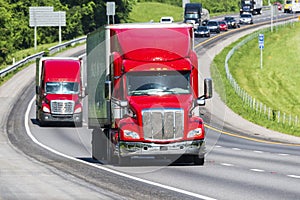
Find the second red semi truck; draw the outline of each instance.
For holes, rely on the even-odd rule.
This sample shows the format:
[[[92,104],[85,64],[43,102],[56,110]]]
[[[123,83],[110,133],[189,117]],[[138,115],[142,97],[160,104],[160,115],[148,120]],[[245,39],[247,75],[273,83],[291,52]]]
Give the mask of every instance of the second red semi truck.
[[[65,122],[74,123],[78,126],[82,126],[82,117],[83,109],[82,100],[83,96],[82,77],[82,60],[74,57],[43,57],[37,61],[36,70],[36,118],[41,126],[46,125],[52,122]]]
[[[193,49],[194,41],[193,26],[186,24],[163,24],[149,23],[147,24],[124,24],[110,25],[100,29],[88,35],[87,40],[88,114],[88,127],[93,130],[92,143],[92,157],[99,160],[105,159],[122,164],[129,164],[132,159],[142,157],[161,158],[175,160],[182,159],[186,162],[193,162],[200,165],[204,164],[205,148],[205,132],[203,120],[194,112],[196,107],[205,105],[205,100],[212,97],[212,79],[205,79],[203,95],[199,96],[198,87],[198,76],[199,76],[197,55]]]

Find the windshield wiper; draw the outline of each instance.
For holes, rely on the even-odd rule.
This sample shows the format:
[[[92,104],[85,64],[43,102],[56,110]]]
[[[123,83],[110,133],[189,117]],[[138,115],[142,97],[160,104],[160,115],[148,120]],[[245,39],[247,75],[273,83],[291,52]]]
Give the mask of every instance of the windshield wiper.
[[[142,91],[132,91],[131,94],[133,96],[140,96],[145,95],[149,96],[151,95],[146,92]]]

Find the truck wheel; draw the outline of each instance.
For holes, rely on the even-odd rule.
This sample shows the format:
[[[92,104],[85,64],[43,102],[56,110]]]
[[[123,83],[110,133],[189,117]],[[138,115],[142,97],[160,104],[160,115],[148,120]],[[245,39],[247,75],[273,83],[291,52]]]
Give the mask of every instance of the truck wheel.
[[[194,164],[197,165],[204,165],[205,160],[204,156],[203,158],[199,158],[198,154],[197,156],[196,154],[194,157]]]
[[[38,123],[39,121],[39,126],[41,127],[45,127],[46,126],[46,122],[40,119],[39,119]]]

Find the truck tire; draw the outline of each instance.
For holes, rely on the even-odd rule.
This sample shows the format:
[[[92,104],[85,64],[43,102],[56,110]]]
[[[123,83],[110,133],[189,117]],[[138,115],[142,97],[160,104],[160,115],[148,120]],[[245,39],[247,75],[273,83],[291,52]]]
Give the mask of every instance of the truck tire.
[[[200,157],[197,155],[193,156],[194,158],[194,164],[197,165],[204,165],[205,159],[204,157]]]
[[[41,127],[45,127],[46,126],[46,122],[41,119],[38,119],[39,126]]]

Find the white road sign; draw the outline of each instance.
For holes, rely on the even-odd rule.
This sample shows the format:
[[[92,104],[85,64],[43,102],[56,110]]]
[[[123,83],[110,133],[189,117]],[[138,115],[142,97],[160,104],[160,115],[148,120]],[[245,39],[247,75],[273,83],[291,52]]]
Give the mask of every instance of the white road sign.
[[[110,16],[110,15],[114,16],[115,14],[115,2],[107,2],[107,15]]]
[[[53,12],[53,7],[30,7],[29,10],[30,19],[29,20],[29,25],[30,27],[55,26],[66,26],[66,12],[64,11]]]

